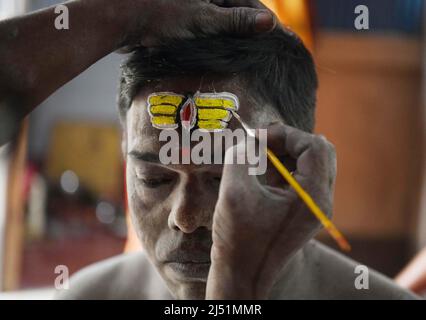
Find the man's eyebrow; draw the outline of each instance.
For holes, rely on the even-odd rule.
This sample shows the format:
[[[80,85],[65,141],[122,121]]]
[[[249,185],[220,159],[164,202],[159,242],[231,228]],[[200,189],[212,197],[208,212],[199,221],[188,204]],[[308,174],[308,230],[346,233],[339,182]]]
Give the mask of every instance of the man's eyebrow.
[[[134,150],[130,152],[127,154],[139,160],[149,162],[160,163],[159,158],[157,154],[148,152],[142,152]]]

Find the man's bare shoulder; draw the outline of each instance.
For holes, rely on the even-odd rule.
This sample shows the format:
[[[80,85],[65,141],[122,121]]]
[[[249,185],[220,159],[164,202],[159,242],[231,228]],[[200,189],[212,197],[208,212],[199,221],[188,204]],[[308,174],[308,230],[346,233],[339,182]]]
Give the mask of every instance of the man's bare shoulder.
[[[418,299],[418,297],[411,292],[399,286],[389,278],[380,273],[349,258],[326,246],[316,241],[311,241],[307,246],[305,253],[309,262],[308,266],[311,277],[313,292],[319,293],[318,299]]]
[[[104,260],[89,266],[79,271],[71,277],[69,290],[63,290],[57,293],[56,298],[69,300],[80,299],[93,299],[97,300],[112,299],[171,299],[172,297],[165,284],[155,269],[148,260],[146,256],[142,251],[136,253],[124,254]]]

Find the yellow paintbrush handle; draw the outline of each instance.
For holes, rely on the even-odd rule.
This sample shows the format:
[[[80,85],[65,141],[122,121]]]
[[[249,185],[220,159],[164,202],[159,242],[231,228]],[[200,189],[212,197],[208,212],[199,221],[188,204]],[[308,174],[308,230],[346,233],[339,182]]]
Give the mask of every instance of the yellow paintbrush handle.
[[[304,190],[287,169],[282,163],[268,147],[267,152],[268,158],[275,167],[284,178],[296,192],[316,217],[320,221],[324,227],[329,233],[336,241],[341,249],[345,251],[350,251],[351,249],[350,245],[339,230],[335,226],[331,221],[322,211],[314,201],[310,195]]]

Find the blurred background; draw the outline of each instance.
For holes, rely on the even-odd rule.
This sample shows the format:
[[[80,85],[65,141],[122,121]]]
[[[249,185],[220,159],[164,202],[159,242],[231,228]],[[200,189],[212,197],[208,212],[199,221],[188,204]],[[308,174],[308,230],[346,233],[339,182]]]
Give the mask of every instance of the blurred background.
[[[338,174],[336,186],[334,216],[335,222],[354,247],[349,256],[394,278],[426,244],[426,191],[425,152],[426,148],[425,67],[424,0],[263,0],[265,4],[275,11],[282,21],[300,35],[315,57],[320,81],[318,96],[316,132],[323,134],[336,146],[338,158]],[[52,297],[56,265],[66,265],[71,274],[89,264],[128,251],[141,250],[126,219],[125,191],[120,146],[121,135],[116,109],[116,96],[120,63],[126,56],[111,54],[59,90],[42,104],[25,122],[15,140],[0,148],[0,292],[0,299],[17,298],[44,299]],[[0,0],[0,20],[60,3],[53,0]],[[369,30],[357,30],[354,25],[357,5],[365,5],[369,10]],[[336,246],[324,232],[317,239],[331,246]]]

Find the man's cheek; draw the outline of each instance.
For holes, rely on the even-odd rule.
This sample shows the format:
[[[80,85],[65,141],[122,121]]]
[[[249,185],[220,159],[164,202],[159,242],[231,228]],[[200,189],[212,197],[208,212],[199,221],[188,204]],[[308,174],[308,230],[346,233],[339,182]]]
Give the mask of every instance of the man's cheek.
[[[133,175],[128,175],[127,180],[127,188],[129,196],[129,204],[133,207],[137,207],[144,212],[149,211],[155,204],[155,196],[153,195],[143,187],[142,183],[136,176],[132,174]]]
[[[128,179],[128,185],[127,183],[128,192],[134,194],[134,199],[141,202],[141,204],[147,209],[144,211],[153,209],[167,201],[169,196],[171,192],[171,188],[168,186],[164,186],[156,188],[152,188],[145,186],[141,180],[135,175],[131,175]]]
[[[148,229],[160,229],[163,225],[167,226],[168,209],[167,208],[167,198],[160,195],[156,195],[157,191],[154,189],[149,189],[138,184],[138,182],[134,179],[130,179],[128,185],[128,190],[129,206],[131,210],[134,222],[138,224],[138,228],[147,230]]]

